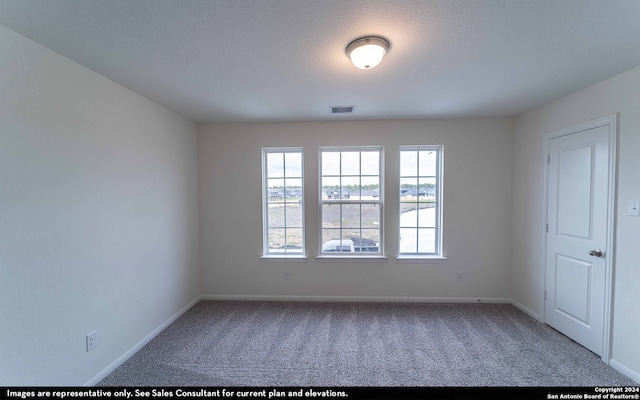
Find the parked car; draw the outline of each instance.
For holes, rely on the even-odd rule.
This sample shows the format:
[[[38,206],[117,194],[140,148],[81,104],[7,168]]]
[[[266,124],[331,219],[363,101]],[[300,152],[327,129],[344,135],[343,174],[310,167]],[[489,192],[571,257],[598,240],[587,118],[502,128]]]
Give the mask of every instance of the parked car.
[[[323,253],[332,252],[355,252],[355,247],[353,241],[348,239],[338,240],[340,239],[333,239],[335,240],[330,240],[324,243],[323,242],[322,251]]]
[[[360,238],[353,238],[351,239],[342,239],[344,240],[334,239],[323,243],[322,248],[322,253],[344,252],[348,252],[352,253],[357,252],[372,252],[374,253],[379,252],[379,245],[372,240]]]
[[[351,237],[356,252],[379,252],[379,244],[372,240],[360,237]]]

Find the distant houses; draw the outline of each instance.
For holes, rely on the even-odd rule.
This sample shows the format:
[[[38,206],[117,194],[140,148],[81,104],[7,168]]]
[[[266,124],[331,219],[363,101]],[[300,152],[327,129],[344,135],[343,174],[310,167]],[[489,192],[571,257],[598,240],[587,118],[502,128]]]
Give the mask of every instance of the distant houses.
[[[435,196],[435,187],[427,187],[425,188],[418,189],[414,188],[401,188],[400,191],[400,195],[402,196],[413,197],[431,197]]]
[[[285,198],[289,199],[293,199],[302,197],[302,190],[298,188],[299,189],[272,189],[268,191],[269,202],[279,202],[284,201]],[[413,188],[400,188],[400,196],[405,197],[431,197],[435,196],[435,187],[428,187],[419,189]],[[324,188],[324,197],[327,199],[333,199],[335,200],[342,199],[359,198],[356,191],[343,190],[342,192],[337,188]],[[362,189],[360,195],[361,198],[375,198],[379,197],[379,189]]]
[[[276,190],[269,190],[268,193],[269,202],[279,202],[284,201],[285,198],[290,199],[300,198],[302,195],[302,189],[278,189]]]

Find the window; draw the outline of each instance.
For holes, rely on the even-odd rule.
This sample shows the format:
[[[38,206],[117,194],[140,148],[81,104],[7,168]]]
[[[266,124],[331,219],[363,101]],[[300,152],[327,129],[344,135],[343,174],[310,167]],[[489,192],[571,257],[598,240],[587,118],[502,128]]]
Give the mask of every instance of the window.
[[[441,192],[442,168],[442,146],[400,146],[400,185],[399,202],[400,208],[399,219],[399,257],[434,257],[442,255]]]
[[[264,148],[263,154],[263,256],[304,256],[305,252],[304,243],[304,198],[303,175],[303,152],[301,148]]]
[[[382,191],[383,151],[382,147],[321,147],[320,152],[320,177],[319,188],[321,243],[320,253],[324,255],[335,254],[354,256],[381,255],[383,246],[382,227],[383,189]]]

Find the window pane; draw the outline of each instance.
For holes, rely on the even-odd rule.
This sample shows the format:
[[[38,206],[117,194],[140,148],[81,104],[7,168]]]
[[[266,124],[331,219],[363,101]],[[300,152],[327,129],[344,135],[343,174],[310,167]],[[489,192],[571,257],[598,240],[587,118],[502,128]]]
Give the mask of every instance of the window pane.
[[[418,182],[417,178],[400,178],[400,191],[401,201],[415,201],[418,193]]]
[[[432,228],[436,226],[435,215],[436,217],[436,209],[433,203],[419,203],[420,208],[418,212],[418,226],[422,228],[423,227],[428,227]]]
[[[296,178],[291,179],[287,178],[285,183],[286,187],[285,197],[287,201],[294,201],[298,200],[302,198],[302,179]]]
[[[271,178],[278,177],[284,177],[284,157],[283,153],[267,153],[267,177]]]
[[[282,228],[285,226],[284,209],[284,205],[270,205],[267,210],[268,216],[268,226],[271,228]]]
[[[303,221],[302,206],[295,204],[292,205],[288,203],[285,209],[286,217],[286,227],[303,227]]]
[[[418,253],[435,253],[435,229],[429,229],[420,228],[418,231]]]
[[[399,253],[416,253],[418,248],[417,243],[417,229],[413,228],[400,228],[400,232]]]
[[[419,178],[419,195],[421,199],[429,199],[434,200],[436,195],[436,178]]]
[[[434,151],[419,151],[419,176],[436,176],[436,157],[437,153]]]
[[[342,152],[341,169],[342,176],[347,175],[360,175],[360,152]]]
[[[417,165],[418,164],[417,157],[417,151],[401,151],[400,153],[401,163],[400,176],[405,177],[417,176],[417,170],[418,172]]]
[[[323,151],[321,160],[322,166],[322,175],[333,175],[335,176],[340,175],[340,152],[327,152]]]
[[[360,209],[360,204],[346,204],[342,206],[342,228],[360,228],[360,220],[361,216]]]
[[[341,239],[340,235],[342,230],[338,229],[323,229],[322,232],[322,240],[323,244],[325,244],[330,241],[336,240],[340,240]]]
[[[278,178],[274,179],[268,179],[268,180],[267,184],[269,189],[283,189],[285,180],[281,178]]]
[[[322,207],[322,228],[341,228],[341,204],[324,204]]]
[[[338,189],[340,187],[340,183],[341,181],[340,177],[333,177],[329,176],[331,177],[322,177],[322,184],[323,188],[334,188]]]
[[[267,196],[268,196],[267,201],[269,204],[273,204],[282,203],[283,201],[283,197],[282,190],[280,190],[270,189]]]
[[[360,199],[365,200],[376,200],[379,196],[379,176],[373,177],[362,177],[361,182],[360,191],[361,195]]]
[[[380,235],[380,231],[377,229],[363,229],[359,238],[354,239],[354,245],[358,245],[360,252],[379,252]],[[358,251],[358,249],[355,250]]]
[[[322,191],[322,199],[327,200],[335,200],[341,198],[340,191],[340,177],[322,177],[322,183],[321,181]]]
[[[362,228],[380,228],[380,208],[379,204],[362,204]]]
[[[269,249],[283,249],[285,244],[285,228],[269,228],[268,231],[268,243]]]
[[[286,231],[286,246],[287,252],[303,252],[303,232],[302,228],[288,228]]]
[[[376,175],[376,176],[380,174],[380,153],[376,151],[374,152],[368,152],[366,151],[361,153],[361,174],[364,175]]]
[[[418,204],[416,203],[401,203],[400,227],[418,227],[418,208],[417,210]]]
[[[355,199],[359,199],[360,193],[360,181],[359,177],[342,177],[342,199],[351,199],[355,195]]]
[[[268,183],[267,203],[280,203],[284,201],[284,188],[283,190],[284,180],[282,179],[269,179],[267,185]]]
[[[284,154],[285,164],[285,176],[289,178],[302,177],[302,154],[297,152],[289,152]]]

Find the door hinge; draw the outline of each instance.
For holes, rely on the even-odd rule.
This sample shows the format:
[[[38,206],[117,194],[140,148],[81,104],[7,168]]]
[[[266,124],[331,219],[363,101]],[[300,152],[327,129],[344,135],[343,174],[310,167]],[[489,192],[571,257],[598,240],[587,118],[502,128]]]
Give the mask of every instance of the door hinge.
[[[547,222],[546,227],[546,233],[550,232],[549,231],[549,225]]]
[[[550,158],[551,158],[550,154],[548,154],[547,163],[548,164],[550,164]]]
[[[544,294],[544,300],[547,300],[547,292],[545,289]]]

